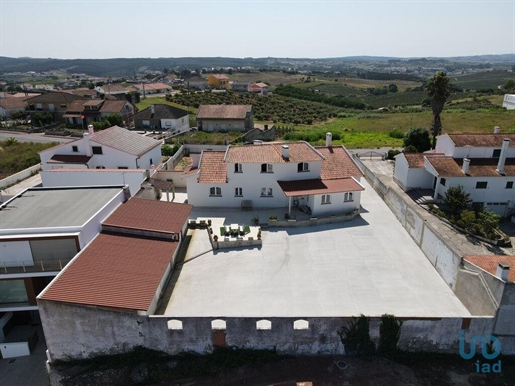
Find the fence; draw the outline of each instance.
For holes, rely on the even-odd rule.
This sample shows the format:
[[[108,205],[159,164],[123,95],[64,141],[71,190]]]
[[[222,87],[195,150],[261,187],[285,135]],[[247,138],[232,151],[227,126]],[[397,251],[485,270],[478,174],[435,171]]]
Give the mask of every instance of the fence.
[[[24,170],[5,178],[1,180],[0,181],[0,189],[2,189],[12,185],[31,176],[41,170],[41,164],[37,164]]]

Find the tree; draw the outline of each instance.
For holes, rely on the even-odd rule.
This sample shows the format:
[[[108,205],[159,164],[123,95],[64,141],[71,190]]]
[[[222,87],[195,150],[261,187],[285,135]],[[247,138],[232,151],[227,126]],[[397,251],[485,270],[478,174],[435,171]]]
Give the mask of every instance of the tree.
[[[106,127],[118,126],[122,126],[123,124],[123,119],[120,114],[116,113],[114,113],[104,118],[104,121],[109,125]]]
[[[427,93],[431,100],[431,106],[433,114],[433,122],[431,127],[431,131],[433,136],[433,142],[432,147],[435,148],[436,144],[436,137],[441,134],[442,128],[441,119],[440,115],[443,109],[445,103],[450,94],[449,78],[447,76],[445,72],[439,71],[432,77],[429,80],[426,87]]]
[[[504,90],[507,92],[511,92],[515,91],[515,79],[511,79],[507,80],[504,86]]]
[[[479,214],[478,221],[479,225],[483,228],[483,230],[488,238],[493,233],[494,229],[498,229],[499,225],[500,216],[497,214],[489,211],[484,208]]]
[[[396,84],[390,84],[388,87],[388,91],[392,93],[397,93],[398,91],[398,86],[397,88]]]
[[[458,216],[458,215],[472,203],[472,200],[469,193],[463,190],[463,186],[459,185],[458,186],[449,188],[446,192],[445,196],[443,199],[445,203],[449,206],[454,217]]]
[[[431,142],[430,138],[429,133],[426,129],[422,128],[411,128],[404,137],[403,146],[406,147],[412,146],[416,148],[417,152],[423,152],[427,150],[431,149]]]

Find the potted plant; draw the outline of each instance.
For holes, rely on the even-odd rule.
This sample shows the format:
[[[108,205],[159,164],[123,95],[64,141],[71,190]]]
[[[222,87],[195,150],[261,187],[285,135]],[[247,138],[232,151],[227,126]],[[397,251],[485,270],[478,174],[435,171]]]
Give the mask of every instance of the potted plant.
[[[258,240],[261,240],[261,229],[259,229],[257,236]]]
[[[210,226],[211,228],[212,223],[211,219],[208,219],[207,223],[209,228]]]
[[[278,217],[277,215],[272,215],[269,217],[269,221],[277,221]]]
[[[218,242],[218,237],[219,236],[215,235],[213,237],[214,242]]]
[[[252,218],[252,223],[255,225],[259,225],[259,218],[260,217],[256,216]]]

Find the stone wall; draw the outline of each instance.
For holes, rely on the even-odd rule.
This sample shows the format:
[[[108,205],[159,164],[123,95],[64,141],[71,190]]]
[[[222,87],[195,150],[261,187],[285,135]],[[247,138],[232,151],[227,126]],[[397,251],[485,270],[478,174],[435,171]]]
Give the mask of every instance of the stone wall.
[[[165,316],[141,316],[134,312],[121,312],[86,306],[79,306],[39,300],[39,305],[42,315],[44,331],[51,360],[85,358],[99,355],[121,353],[129,350],[138,345],[172,354],[188,351],[199,353],[211,352],[214,347],[215,335],[217,344],[255,349],[274,349],[283,354],[344,354],[345,350],[337,332],[352,320],[348,317],[277,317],[263,318],[241,317],[191,317],[177,318]],[[473,335],[489,335],[493,329],[494,319],[489,316],[469,319],[455,318],[404,318],[398,347],[409,352],[426,351],[458,353],[459,330],[463,328],[466,332],[464,337],[468,342]],[[370,318],[370,338],[378,345],[380,318]],[[502,353],[509,354],[508,349],[512,343],[507,341],[507,347]],[[499,337],[502,344],[505,337]]]

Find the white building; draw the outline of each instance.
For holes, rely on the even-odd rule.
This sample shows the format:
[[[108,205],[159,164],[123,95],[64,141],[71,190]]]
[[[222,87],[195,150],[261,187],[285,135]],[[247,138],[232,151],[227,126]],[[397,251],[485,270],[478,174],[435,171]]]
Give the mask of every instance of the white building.
[[[229,146],[226,151],[203,151],[195,174],[190,172],[183,178],[187,179],[188,202],[195,206],[218,207],[243,207],[284,208],[287,214],[291,214],[293,208],[315,215],[320,215],[350,212],[359,208],[361,191],[365,188],[358,182],[362,174],[344,147],[331,147],[331,134],[329,132],[327,146],[314,148],[306,142],[288,143],[262,143],[244,146]]]
[[[128,190],[120,186],[104,186],[104,187],[70,188],[30,188],[6,202],[0,205],[0,315],[4,312],[13,312],[18,324],[29,318],[33,321],[39,321],[39,317],[36,297],[79,251],[83,249],[101,231],[101,222],[122,203],[128,199]]]
[[[474,203],[482,205],[490,210],[506,217],[515,211],[515,134],[500,134],[497,127],[495,134],[445,134],[438,137],[435,153],[411,154],[400,154],[396,156],[394,178],[398,185],[405,191],[413,189],[433,189],[433,199],[437,201],[443,198],[447,189],[461,185],[471,196]]]
[[[89,132],[84,134],[83,138],[54,147],[40,152],[41,163],[44,171],[61,168],[106,169],[149,169],[154,165],[161,164],[161,142],[138,134],[117,126],[112,127],[95,133],[90,126]]]
[[[515,94],[505,94],[504,96],[503,103],[502,107],[507,109],[508,110],[515,110]]]

